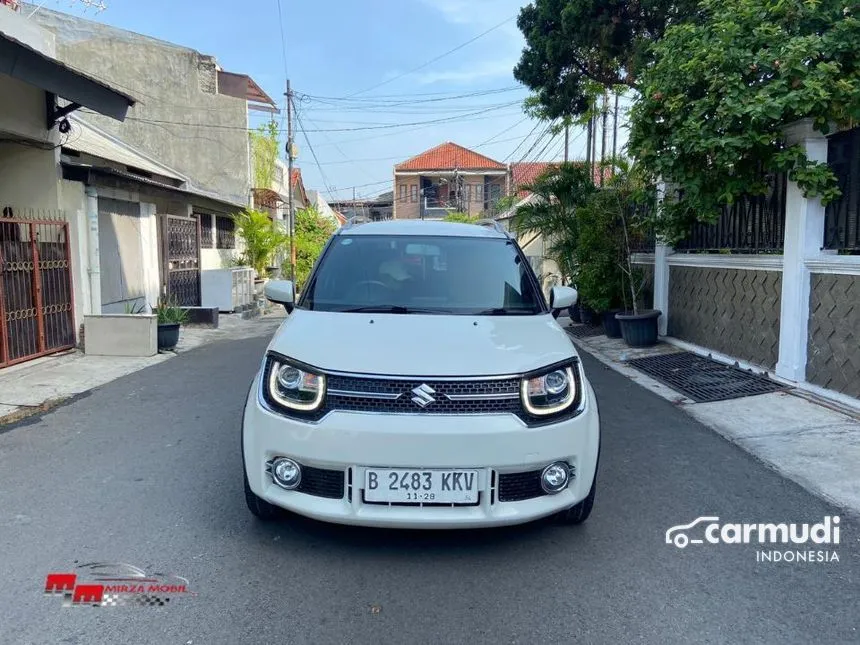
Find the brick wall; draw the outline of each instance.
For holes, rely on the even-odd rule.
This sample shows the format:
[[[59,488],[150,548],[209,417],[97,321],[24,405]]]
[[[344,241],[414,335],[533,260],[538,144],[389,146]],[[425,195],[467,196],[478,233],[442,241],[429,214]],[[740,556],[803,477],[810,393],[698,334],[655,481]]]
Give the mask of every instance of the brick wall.
[[[672,266],[670,269],[668,335],[768,368],[774,368],[778,358],[782,274],[778,271]]]
[[[806,377],[809,382],[860,399],[860,276],[829,274],[811,274],[811,284]]]

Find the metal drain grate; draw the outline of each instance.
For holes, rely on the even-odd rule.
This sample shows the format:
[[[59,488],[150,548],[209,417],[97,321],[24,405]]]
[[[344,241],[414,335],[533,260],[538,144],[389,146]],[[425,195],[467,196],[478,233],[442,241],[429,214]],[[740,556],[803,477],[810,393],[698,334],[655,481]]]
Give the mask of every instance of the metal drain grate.
[[[603,335],[604,333],[602,326],[593,326],[581,324],[573,324],[566,328],[567,333],[577,338],[585,338]]]
[[[768,393],[788,389],[788,387],[770,379],[765,375],[754,374],[689,352],[680,352],[633,359],[627,363],[699,403],[725,400]]]

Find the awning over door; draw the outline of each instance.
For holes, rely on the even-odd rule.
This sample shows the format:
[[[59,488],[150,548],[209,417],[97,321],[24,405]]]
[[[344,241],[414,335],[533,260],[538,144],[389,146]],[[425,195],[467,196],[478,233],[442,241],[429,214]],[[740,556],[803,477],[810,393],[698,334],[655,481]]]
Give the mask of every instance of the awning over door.
[[[135,99],[115,89],[107,84],[70,67],[51,57],[46,55],[5,33],[0,32],[0,74],[4,74],[44,90],[49,93],[65,99],[78,107],[83,106],[120,121],[124,121],[129,107],[135,104]]]

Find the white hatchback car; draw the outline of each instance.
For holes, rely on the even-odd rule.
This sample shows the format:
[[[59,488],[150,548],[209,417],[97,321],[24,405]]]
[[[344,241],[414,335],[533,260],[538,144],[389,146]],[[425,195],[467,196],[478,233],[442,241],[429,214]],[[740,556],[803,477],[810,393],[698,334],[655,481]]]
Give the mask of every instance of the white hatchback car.
[[[553,515],[570,524],[584,521],[592,510],[601,442],[597,401],[573,345],[554,315],[577,301],[574,288],[553,286],[548,307],[532,268],[514,240],[498,224],[476,225],[412,220],[349,224],[331,236],[297,303],[289,281],[269,281],[266,298],[284,305],[289,313],[269,345],[244,407],[242,438],[246,501],[252,513],[263,519],[275,518],[279,508],[328,522],[383,527],[424,528],[468,528],[517,524]]]

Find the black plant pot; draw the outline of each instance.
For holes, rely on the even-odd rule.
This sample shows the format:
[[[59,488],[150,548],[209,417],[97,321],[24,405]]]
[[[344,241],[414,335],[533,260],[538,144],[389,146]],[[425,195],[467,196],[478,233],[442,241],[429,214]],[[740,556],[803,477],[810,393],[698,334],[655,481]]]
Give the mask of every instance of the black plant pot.
[[[180,323],[166,323],[162,324],[158,324],[158,350],[169,350],[174,348],[178,343],[180,331]]]
[[[614,309],[603,312],[602,317],[602,324],[605,335],[610,338],[621,338],[622,335],[620,323],[615,316],[619,313],[625,313],[620,309]]]
[[[568,308],[569,315],[572,322],[577,323],[581,323],[580,308],[580,304],[576,304]]]
[[[615,315],[620,324],[622,336],[627,345],[634,347],[647,347],[652,346],[657,343],[658,337],[658,320],[661,314],[660,310],[648,310],[638,314],[626,313],[620,313]]]
[[[591,308],[586,305],[579,305],[580,319],[580,323],[587,325],[592,325],[595,313]]]

